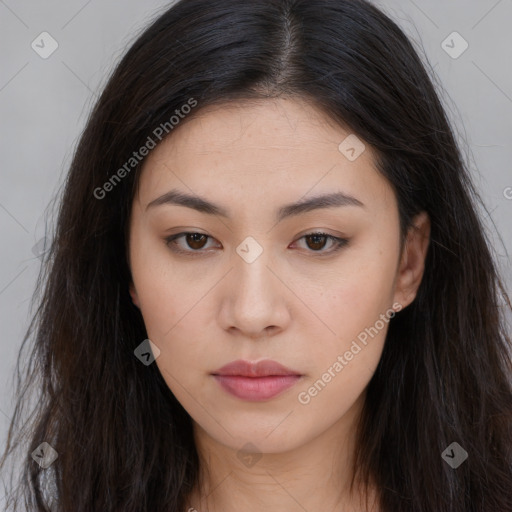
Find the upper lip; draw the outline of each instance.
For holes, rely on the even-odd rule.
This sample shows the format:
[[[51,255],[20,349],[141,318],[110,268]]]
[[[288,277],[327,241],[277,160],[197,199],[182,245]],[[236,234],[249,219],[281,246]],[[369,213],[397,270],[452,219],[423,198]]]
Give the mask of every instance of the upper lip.
[[[228,364],[211,373],[214,375],[240,376],[249,377],[279,376],[282,375],[301,375],[300,373],[284,366],[272,360],[264,360],[256,362],[252,362],[243,360],[237,360]]]

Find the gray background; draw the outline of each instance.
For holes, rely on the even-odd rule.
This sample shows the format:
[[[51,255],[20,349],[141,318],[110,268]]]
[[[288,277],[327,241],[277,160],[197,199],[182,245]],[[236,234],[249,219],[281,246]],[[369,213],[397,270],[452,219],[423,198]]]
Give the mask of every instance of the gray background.
[[[1,233],[0,298],[1,346],[0,369],[0,440],[3,448],[13,405],[13,372],[17,354],[30,318],[30,302],[40,264],[36,245],[45,234],[45,213],[50,202],[61,185],[88,113],[114,65],[139,32],[161,11],[172,3],[168,1],[102,0],[0,0],[0,158],[0,225]],[[426,2],[407,0],[382,0],[374,2],[396,20],[430,62],[438,76],[438,87],[488,211],[483,216],[505,276],[508,292],[512,291],[512,271],[507,251],[512,252],[512,231],[509,224],[512,212],[512,0],[437,0]],[[58,43],[57,51],[44,60],[30,46],[46,30]],[[453,59],[441,45],[456,30],[470,45],[463,54]],[[448,39],[452,54],[461,48],[461,41]]]

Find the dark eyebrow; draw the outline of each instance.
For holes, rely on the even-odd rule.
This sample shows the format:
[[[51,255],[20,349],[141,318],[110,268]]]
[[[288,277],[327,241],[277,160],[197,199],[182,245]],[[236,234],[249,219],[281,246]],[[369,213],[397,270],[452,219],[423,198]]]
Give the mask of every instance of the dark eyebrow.
[[[335,193],[324,194],[282,206],[277,213],[277,220],[278,222],[288,217],[302,214],[317,209],[347,206],[355,206],[364,207],[363,203],[354,197],[340,192]],[[229,218],[229,213],[225,208],[210,202],[200,196],[188,194],[178,190],[174,189],[152,201],[147,205],[146,210],[161,205],[167,204],[184,206],[209,215],[217,215],[225,218]]]

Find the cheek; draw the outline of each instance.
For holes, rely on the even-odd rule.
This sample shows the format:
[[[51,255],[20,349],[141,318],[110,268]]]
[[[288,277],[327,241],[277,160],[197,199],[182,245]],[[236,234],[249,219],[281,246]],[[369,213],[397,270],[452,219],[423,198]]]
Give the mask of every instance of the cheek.
[[[311,365],[308,378],[297,392],[296,400],[307,414],[316,417],[322,416],[326,422],[334,421],[345,413],[364,390],[373,376],[381,357],[390,320],[394,316],[390,302],[392,283],[392,276],[372,271],[363,266],[360,272],[355,272],[347,279],[333,287],[323,295],[321,305],[324,309],[325,317],[335,335],[329,335],[316,345],[314,350],[309,349]]]
[[[209,321],[211,297],[208,293],[215,283],[215,279],[208,267],[203,265],[204,270],[199,270],[200,265],[190,265],[188,269],[182,264],[175,263],[169,255],[163,241],[159,243],[142,237],[132,257],[132,275],[140,304],[140,310],[145,324],[148,337],[160,350],[156,363],[163,377],[174,394],[181,400],[187,401],[187,394],[181,396],[180,389],[184,386],[188,389],[193,388],[192,381],[198,370],[208,368],[204,343],[209,340],[205,335],[205,326]]]
[[[201,290],[196,288],[190,284],[191,281],[182,267],[171,258],[169,250],[166,246],[164,241],[153,235],[149,236],[149,228],[141,229],[134,235],[131,256],[131,271],[140,304],[140,308],[149,335],[161,340],[172,333],[173,327],[199,299],[198,295]],[[209,279],[205,279],[205,287]]]
[[[393,303],[395,259],[391,251],[375,250],[364,254],[360,252],[347,259],[336,274],[332,276],[327,287],[326,286],[316,302],[326,322],[334,332],[336,340],[333,347],[340,350],[352,341],[358,334],[374,325],[381,315],[386,313]]]

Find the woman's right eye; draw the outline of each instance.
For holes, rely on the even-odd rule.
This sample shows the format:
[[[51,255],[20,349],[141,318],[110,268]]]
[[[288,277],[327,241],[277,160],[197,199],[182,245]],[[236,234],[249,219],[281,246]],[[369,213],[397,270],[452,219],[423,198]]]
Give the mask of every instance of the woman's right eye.
[[[207,241],[210,237],[202,233],[196,232],[184,232],[182,233],[176,234],[165,238],[167,246],[174,252],[195,255],[194,253],[201,253],[204,248]],[[178,244],[176,241],[183,238],[185,236],[185,242],[190,250],[184,249],[182,245]]]

